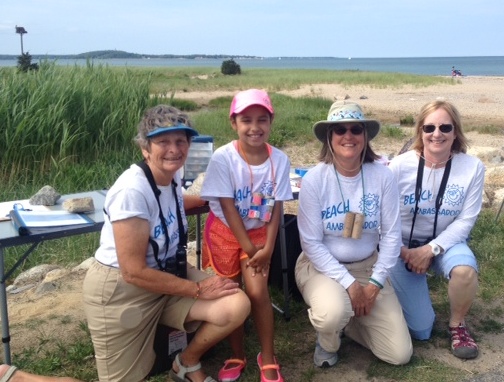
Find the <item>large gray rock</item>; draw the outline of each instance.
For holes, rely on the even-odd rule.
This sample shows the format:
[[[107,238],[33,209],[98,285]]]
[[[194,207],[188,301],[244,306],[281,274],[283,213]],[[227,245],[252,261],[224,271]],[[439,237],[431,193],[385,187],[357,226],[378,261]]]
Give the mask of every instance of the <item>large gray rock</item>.
[[[40,189],[37,193],[30,198],[29,203],[33,205],[37,205],[52,206],[56,204],[57,200],[59,200],[61,196],[52,186],[46,185]]]

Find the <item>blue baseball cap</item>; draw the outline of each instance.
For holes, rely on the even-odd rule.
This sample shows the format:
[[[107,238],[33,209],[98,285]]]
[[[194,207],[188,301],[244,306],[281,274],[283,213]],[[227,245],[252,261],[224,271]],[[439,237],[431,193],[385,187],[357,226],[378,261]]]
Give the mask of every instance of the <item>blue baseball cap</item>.
[[[177,124],[179,125],[169,126],[163,126],[165,127],[156,126],[153,130],[146,134],[146,138],[151,138],[162,134],[172,132],[183,131],[187,133],[190,137],[198,136],[199,134],[196,130],[183,124]]]

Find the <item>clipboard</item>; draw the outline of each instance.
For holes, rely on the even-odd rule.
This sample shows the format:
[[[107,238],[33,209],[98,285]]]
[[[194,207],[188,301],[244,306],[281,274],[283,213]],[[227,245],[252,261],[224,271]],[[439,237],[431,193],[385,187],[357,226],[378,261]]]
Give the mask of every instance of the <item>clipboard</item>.
[[[66,211],[30,211],[15,209],[10,211],[11,222],[21,236],[39,233],[46,233],[58,231],[67,228],[79,228],[95,224],[92,220],[84,214],[70,213]]]

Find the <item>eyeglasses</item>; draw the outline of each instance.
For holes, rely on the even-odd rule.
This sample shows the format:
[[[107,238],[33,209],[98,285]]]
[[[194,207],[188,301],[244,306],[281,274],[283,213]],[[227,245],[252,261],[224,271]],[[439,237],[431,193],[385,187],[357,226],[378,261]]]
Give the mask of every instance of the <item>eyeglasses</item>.
[[[364,127],[360,125],[355,125],[350,128],[347,128],[343,126],[339,125],[340,126],[335,126],[331,129],[336,135],[341,136],[345,135],[347,131],[350,131],[352,135],[356,135],[354,136],[361,135],[364,131]]]
[[[442,124],[438,125],[439,130],[443,133],[448,133],[452,131],[454,126],[451,124]],[[436,129],[436,125],[432,124],[426,124],[422,126],[422,128],[424,133],[433,133],[435,130]]]

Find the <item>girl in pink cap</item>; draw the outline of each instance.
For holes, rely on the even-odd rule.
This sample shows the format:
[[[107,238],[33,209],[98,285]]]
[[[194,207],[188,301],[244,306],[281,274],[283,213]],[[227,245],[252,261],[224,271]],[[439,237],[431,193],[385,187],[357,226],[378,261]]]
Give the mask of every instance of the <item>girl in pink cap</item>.
[[[209,201],[210,211],[205,227],[203,250],[203,267],[211,266],[218,275],[225,276],[244,284],[246,293],[251,301],[253,319],[257,330],[261,348],[261,352],[256,356],[261,375],[261,382],[283,382],[278,363],[274,354],[274,316],[268,289],[268,280],[269,268],[279,225],[283,201],[292,199],[289,176],[290,164],[288,157],[278,149],[267,143],[270,134],[274,111],[268,94],[262,90],[250,89],[236,94],[232,101],[229,114],[231,125],[238,135],[238,139],[226,144],[215,151],[208,166],[200,197]],[[239,378],[246,364],[246,357],[244,349],[244,329],[242,325],[229,336],[233,356],[225,362],[219,373],[219,380],[225,382],[235,381]]]

